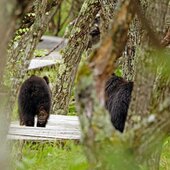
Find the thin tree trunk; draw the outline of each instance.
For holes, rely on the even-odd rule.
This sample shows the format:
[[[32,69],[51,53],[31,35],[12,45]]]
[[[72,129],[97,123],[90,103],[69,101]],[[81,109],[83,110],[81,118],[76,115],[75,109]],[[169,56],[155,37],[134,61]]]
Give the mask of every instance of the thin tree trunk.
[[[59,71],[57,75],[56,76],[56,84],[54,92],[53,112],[57,114],[67,114],[69,102],[70,97],[72,88],[75,78],[78,66],[81,59],[81,56],[83,52],[87,47],[88,40],[88,36],[91,25],[96,15],[100,8],[100,4],[99,4],[98,0],[86,0],[83,5],[80,12],[79,16],[73,28],[69,39],[68,44],[64,52],[63,58],[63,62],[59,67]]]

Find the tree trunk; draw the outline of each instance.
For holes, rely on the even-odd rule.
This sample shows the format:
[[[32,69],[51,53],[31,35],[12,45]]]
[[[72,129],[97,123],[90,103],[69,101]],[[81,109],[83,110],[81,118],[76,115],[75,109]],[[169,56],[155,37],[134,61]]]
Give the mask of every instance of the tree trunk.
[[[85,146],[85,150],[89,163],[89,169],[115,169],[119,170],[128,169],[130,170],[145,169],[157,170],[159,166],[159,160],[162,142],[169,132],[170,126],[170,116],[169,112],[170,106],[170,84],[165,78],[166,71],[163,68],[160,73],[160,66],[157,60],[160,59],[159,54],[163,55],[166,51],[161,47],[160,30],[157,25],[153,28],[158,28],[159,31],[152,31],[148,23],[142,15],[140,15],[141,9],[139,1],[133,0],[131,1],[125,0],[121,2],[120,13],[116,14],[114,20],[115,22],[110,33],[101,44],[100,48],[95,51],[93,56],[90,59],[90,64],[84,64],[79,73],[77,89],[77,99],[79,103],[79,109],[82,132],[82,140]],[[139,20],[140,20],[147,30],[149,34],[141,34],[141,44],[137,52],[138,55],[135,64],[135,85],[131,107],[132,109],[135,108],[134,112],[129,114],[129,118],[130,122],[126,132],[124,134],[120,135],[114,132],[108,120],[107,113],[102,106],[104,106],[104,87],[106,79],[112,71],[114,62],[121,54],[125,46],[127,38],[127,31],[134,15],[128,16],[133,13],[136,12]],[[158,21],[159,27],[161,28],[162,19],[166,17],[161,12],[161,16],[157,15],[159,14],[157,10],[161,11],[161,7],[165,12],[167,8],[162,8],[163,2],[156,1],[148,3],[146,16],[157,16],[155,23]],[[165,82],[159,81],[156,76],[158,71]],[[168,57],[164,56],[162,62],[168,70],[165,60]],[[158,89],[164,93],[158,96],[154,96],[156,92],[159,92]],[[167,1],[164,0],[164,5],[167,6]],[[151,18],[150,23],[155,24]],[[131,8],[126,8],[128,3]],[[148,15],[148,11],[152,13],[152,15]],[[155,87],[159,87],[155,92]],[[159,51],[155,51],[157,47]],[[93,76],[91,74],[93,70]],[[161,103],[158,103],[160,99]],[[161,89],[163,86],[164,90]]]
[[[23,35],[21,37],[18,41],[14,43],[10,50],[8,54],[9,55],[8,66],[8,70],[13,70],[13,71],[10,76],[14,79],[11,83],[11,92],[10,97],[11,95],[10,102],[10,110],[12,110],[14,105],[19,88],[26,75],[27,69],[29,65],[30,61],[33,57],[33,54],[36,47],[41,37],[45,31],[53,13],[57,10],[57,8],[61,2],[62,1],[58,1],[56,4],[55,9],[51,8],[49,8],[49,2],[46,0],[37,0],[34,2],[35,12],[35,19],[33,24],[30,28],[30,30]]]
[[[136,163],[131,161],[132,154],[128,153],[127,149],[124,143],[114,130],[111,124],[108,112],[104,108],[105,102],[104,95],[105,83],[110,74],[112,73],[114,62],[122,53],[127,40],[127,35],[129,26],[134,16],[134,5],[133,1],[122,1],[122,4],[118,13],[115,18],[115,24],[113,25],[109,35],[102,42],[101,46],[95,51],[93,56],[89,59],[90,63],[89,64],[85,63],[79,71],[77,89],[78,112],[80,115],[80,120],[82,131],[82,139],[85,149],[86,156],[89,163],[89,169],[107,170],[114,169],[120,170],[127,169],[132,170],[137,168]],[[125,159],[127,161],[121,161]]]
[[[56,76],[56,84],[54,92],[53,111],[54,113],[59,114],[67,114],[69,102],[70,97],[72,88],[75,78],[78,66],[81,59],[81,56],[83,52],[87,47],[88,40],[88,36],[91,25],[96,15],[100,8],[100,4],[99,4],[98,0],[86,0],[83,5],[80,12],[79,16],[73,28],[69,39],[68,44],[64,52],[63,58],[63,62],[59,67],[59,71],[57,75]]]
[[[140,25],[139,21],[136,16],[132,23],[129,30],[128,37],[128,41],[126,45],[125,50],[122,56],[121,61],[121,66],[123,74],[123,77],[127,80],[132,81],[134,80],[135,72],[134,73],[135,67],[135,56],[137,49],[136,50],[137,44],[138,46],[140,42],[139,33]]]
[[[6,63],[7,53],[6,55],[8,44],[15,30],[15,25],[17,20],[23,13],[27,7],[33,1],[30,1],[27,3],[24,2],[20,3],[13,0],[5,1],[7,0],[1,0],[0,3],[1,10],[0,11],[0,24],[1,22],[0,29],[0,37],[1,41],[0,46],[0,54],[1,58],[0,65],[0,75],[1,79],[0,84],[0,169],[4,170],[9,169],[9,164],[6,162],[9,161],[8,156],[8,151],[6,143],[6,136],[8,128],[9,123],[7,120],[7,115],[9,115],[8,111],[10,111],[6,109],[6,104],[8,100],[9,97],[8,88],[4,86],[4,82],[3,78],[4,74],[4,70]],[[22,5],[25,3],[24,7]]]
[[[145,19],[138,15],[139,20],[142,21],[143,28],[147,29],[142,35],[140,30],[140,35],[138,35],[137,39],[138,43],[141,39],[141,44],[137,43],[136,46],[136,54],[134,59],[133,55],[128,58],[129,63],[131,63],[134,73],[134,80],[135,84],[133,92],[133,96],[130,107],[129,111],[128,124],[128,129],[132,128],[141,122],[145,119],[154,118],[156,112],[158,115],[161,105],[166,101],[164,100],[169,100],[170,96],[170,87],[169,80],[165,79],[165,74],[161,71],[165,61],[160,62],[163,65],[159,65],[157,58],[160,58],[156,55],[164,55],[161,52],[155,53],[156,52],[152,46],[156,44],[154,39],[157,39],[158,43],[160,44],[163,35],[165,23],[165,17],[167,12],[168,0],[162,1],[146,1],[142,4],[145,8],[142,10],[146,13],[143,16],[147,19]],[[160,133],[164,133],[164,135],[160,136],[153,133],[152,135],[155,140],[160,141],[156,145],[154,149],[148,153],[148,157],[146,157],[145,161],[149,169],[155,170],[159,169],[159,162],[161,151],[163,141],[166,135],[166,133],[162,131],[161,127],[157,127]],[[145,150],[149,150],[150,144],[146,143]],[[150,132],[146,132],[149,133],[144,135],[149,136]],[[154,29],[151,33],[150,28]],[[168,108],[164,111],[167,112]],[[133,57],[131,62],[131,57]],[[153,140],[153,145],[155,143]],[[147,22],[147,24],[144,23]]]
[[[107,34],[110,28],[110,27],[114,21],[113,20],[116,9],[117,4],[118,4],[117,0],[108,0],[106,1],[100,0],[101,5],[100,18],[100,28],[101,36],[100,34],[101,39],[105,38],[105,37]]]
[[[85,0],[72,0],[71,7],[72,11],[71,9],[71,17],[73,20],[77,18],[83,4]]]
[[[146,115],[150,114],[150,108],[152,104],[151,102],[152,98],[152,93],[155,82],[157,78],[157,70],[156,68],[154,72],[152,67],[155,67],[155,61],[156,55],[154,59],[153,57],[153,53],[150,44],[151,43],[153,39],[149,39],[147,34],[150,34],[145,32],[145,35],[143,32],[142,36],[138,37],[138,39],[141,39],[141,44],[142,45],[138,46],[138,50],[136,54],[135,62],[135,85],[133,95],[134,93],[132,100],[130,110],[130,117],[134,114],[135,118],[131,118],[131,120],[136,120],[140,121],[144,115]],[[168,0],[164,0],[164,2],[152,2],[154,3],[148,2],[147,4],[147,10],[145,14],[145,16],[150,16],[149,20],[147,17],[147,21],[150,21],[152,27],[157,36],[157,39],[159,39],[159,44],[161,41],[161,37],[160,37],[164,30],[163,26],[164,27],[165,23],[163,22],[166,14],[167,8],[167,4]],[[160,16],[156,14],[159,12],[157,11],[162,11]],[[136,116],[140,116],[137,119]],[[146,8],[146,4],[145,3],[143,6],[145,5]],[[155,19],[156,15],[158,17]],[[137,113],[139,115],[135,115]]]

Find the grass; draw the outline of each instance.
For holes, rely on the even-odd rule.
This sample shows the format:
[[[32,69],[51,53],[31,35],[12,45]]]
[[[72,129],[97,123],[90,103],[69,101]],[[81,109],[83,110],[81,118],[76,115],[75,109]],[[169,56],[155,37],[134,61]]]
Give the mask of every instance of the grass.
[[[24,143],[23,148],[21,144],[22,143],[16,142],[12,143],[11,162],[11,169],[20,170],[74,170],[85,170],[89,167],[88,166],[86,158],[84,154],[82,145],[74,141],[71,141],[67,140],[69,141],[43,142],[30,142]],[[163,146],[163,151],[161,157],[160,166],[160,170],[170,170],[170,136],[165,142]]]
[[[160,170],[170,170],[170,136],[164,143],[161,157],[160,166]]]
[[[83,170],[87,169],[87,162],[85,157],[83,153],[82,146],[72,141],[66,141],[64,144],[59,142],[47,143],[25,143],[21,154],[21,147],[18,142],[14,143],[12,147],[11,162],[11,169],[22,170],[55,170],[53,169],[62,170]],[[21,155],[22,153],[22,158],[20,157]]]

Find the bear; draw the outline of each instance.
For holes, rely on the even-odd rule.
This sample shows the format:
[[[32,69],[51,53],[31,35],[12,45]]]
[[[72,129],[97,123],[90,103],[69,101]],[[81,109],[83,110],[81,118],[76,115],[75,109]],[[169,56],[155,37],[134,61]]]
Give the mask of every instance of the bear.
[[[49,80],[47,76],[41,77],[35,76],[37,75],[33,75],[28,78],[28,79],[24,81],[20,88],[18,98],[18,108],[20,123],[20,125],[30,126],[34,126],[35,118],[36,114],[37,116],[37,127],[45,127],[47,123],[49,117],[51,106],[51,91],[49,85]]]
[[[111,77],[107,80],[105,87],[105,106],[109,113],[110,113],[112,125],[116,128],[115,129],[123,133],[125,125],[127,114],[131,98],[131,94],[133,89],[133,82],[129,81],[127,81],[121,77],[117,76],[113,73]]]

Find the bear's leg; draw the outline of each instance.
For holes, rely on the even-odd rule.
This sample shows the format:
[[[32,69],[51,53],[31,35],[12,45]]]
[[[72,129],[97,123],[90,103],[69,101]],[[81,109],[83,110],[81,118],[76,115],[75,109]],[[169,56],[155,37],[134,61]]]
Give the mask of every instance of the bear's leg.
[[[39,112],[37,116],[37,127],[45,127],[46,126],[49,115],[45,109],[43,108],[45,107],[40,107]]]
[[[34,126],[34,116],[30,115],[29,116],[27,115],[23,115],[23,118],[25,126]]]

